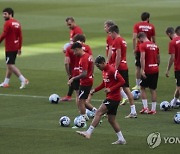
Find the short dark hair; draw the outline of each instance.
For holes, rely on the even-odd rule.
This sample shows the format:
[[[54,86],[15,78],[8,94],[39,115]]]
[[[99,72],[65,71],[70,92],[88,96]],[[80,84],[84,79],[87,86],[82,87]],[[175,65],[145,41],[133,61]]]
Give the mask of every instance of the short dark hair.
[[[107,22],[106,20],[104,24],[108,26],[109,27],[110,27],[116,24],[111,20],[107,20]]]
[[[12,15],[13,18],[14,14],[14,10],[11,8],[6,8],[2,11],[5,12],[6,12],[11,15]]]
[[[175,32],[179,37],[180,35],[180,26],[177,26],[175,30]]]
[[[78,42],[76,41],[84,42],[85,44],[86,39],[84,35],[82,34],[76,34],[73,38],[73,42]]]
[[[138,39],[148,37],[145,35],[147,34],[143,32],[139,32],[137,35],[137,37]]]
[[[174,34],[175,32],[173,27],[168,27],[166,30],[166,34]]]
[[[67,23],[70,19],[73,23],[75,21],[73,17],[67,17],[66,20]]]
[[[97,56],[95,60],[95,64],[101,64],[105,62],[105,58],[103,56],[99,55],[100,56]]]
[[[109,28],[109,32],[117,32],[115,33],[119,34],[119,29],[117,25],[114,25]]]
[[[72,44],[71,49],[82,48],[82,47],[81,43],[77,42],[76,42]]]
[[[141,20],[144,21],[145,21],[150,18],[150,13],[146,12],[143,12],[141,15]]]

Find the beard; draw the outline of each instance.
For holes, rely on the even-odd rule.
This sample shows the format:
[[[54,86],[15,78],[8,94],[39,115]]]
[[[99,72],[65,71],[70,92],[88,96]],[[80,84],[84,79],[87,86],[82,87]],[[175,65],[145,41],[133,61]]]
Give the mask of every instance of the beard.
[[[6,21],[10,19],[9,17],[4,17],[5,22]]]

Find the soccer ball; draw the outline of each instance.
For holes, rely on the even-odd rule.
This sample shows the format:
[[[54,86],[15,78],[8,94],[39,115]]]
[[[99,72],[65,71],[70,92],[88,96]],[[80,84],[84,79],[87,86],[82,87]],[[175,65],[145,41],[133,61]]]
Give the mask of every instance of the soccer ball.
[[[134,90],[130,93],[132,93],[134,100],[138,100],[140,97],[140,91],[138,90]]]
[[[180,124],[180,112],[177,112],[175,116],[174,117],[174,121],[176,124]]]
[[[175,98],[173,98],[170,103],[171,108],[175,108],[175,109],[180,107],[180,100],[178,99],[175,106],[173,105],[174,99]]]
[[[65,53],[67,49],[71,44],[70,43],[66,43],[63,47],[63,52]]]
[[[74,120],[74,125],[80,128],[84,127],[86,125],[86,121],[84,117],[82,116],[77,116]]]
[[[49,100],[51,103],[56,104],[58,103],[60,98],[59,95],[55,94],[51,94],[53,95],[50,95]]]
[[[59,124],[64,127],[68,127],[70,124],[70,118],[66,116],[62,116],[59,120]]]
[[[89,118],[93,118],[95,116],[95,112],[89,111],[91,110],[86,109],[86,113]]]
[[[170,109],[170,103],[168,101],[164,101],[160,103],[160,110],[162,110],[166,111]]]

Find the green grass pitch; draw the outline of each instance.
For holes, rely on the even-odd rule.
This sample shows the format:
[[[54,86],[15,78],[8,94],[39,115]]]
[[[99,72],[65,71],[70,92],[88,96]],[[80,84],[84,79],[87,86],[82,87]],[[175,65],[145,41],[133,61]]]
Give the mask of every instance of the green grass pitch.
[[[153,132],[160,132],[162,137],[180,137],[179,132],[180,125],[174,124],[173,117],[178,110],[173,110],[165,112],[159,110],[159,103],[164,100],[171,101],[175,88],[175,82],[172,68],[169,79],[165,77],[165,72],[169,56],[167,53],[169,40],[165,34],[165,29],[169,26],[179,26],[179,15],[180,1],[176,0],[104,0],[5,0],[0,0],[0,10],[6,7],[12,7],[15,11],[15,18],[21,22],[23,29],[23,48],[21,57],[18,57],[16,65],[20,68],[22,72],[30,81],[29,87],[23,90],[19,90],[20,83],[16,77],[13,75],[10,83],[11,88],[6,89],[0,88],[0,154],[92,154],[112,154],[127,153],[131,154],[148,153],[178,153],[180,144],[165,144],[162,142],[160,146],[154,149],[150,149],[147,144],[146,139],[149,134]],[[157,115],[138,115],[138,119],[124,119],[124,116],[128,114],[130,109],[128,104],[119,108],[117,118],[128,144],[124,146],[114,146],[110,144],[117,139],[117,137],[105,118],[101,126],[97,126],[91,139],[87,140],[79,136],[70,127],[66,128],[60,127],[58,121],[61,116],[66,115],[70,117],[71,121],[71,127],[73,124],[73,120],[78,114],[75,101],[62,103],[55,105],[48,103],[49,94],[56,93],[63,97],[67,91],[67,80],[64,68],[64,56],[61,50],[63,46],[69,39],[69,31],[65,23],[66,16],[74,16],[77,24],[81,26],[87,38],[87,43],[92,47],[95,58],[98,54],[105,55],[105,33],[103,27],[103,22],[109,19],[113,20],[119,25],[121,34],[126,40],[128,44],[128,62],[131,88],[135,83],[134,74],[135,70],[132,49],[132,30],[133,24],[140,20],[140,14],[144,11],[148,11],[151,15],[151,22],[156,26],[156,35],[157,43],[160,48],[161,60],[159,82],[157,91],[158,93]],[[0,46],[0,81],[4,81],[5,70],[4,49],[3,42]],[[93,97],[94,101],[92,102],[97,108],[101,102],[96,100],[102,100],[106,97],[103,92],[99,92]],[[101,72],[95,69],[95,81],[94,86],[98,85],[101,80]],[[142,106],[139,99],[135,104],[138,112]],[[0,31],[2,31],[3,25],[3,19],[1,15],[0,22]]]

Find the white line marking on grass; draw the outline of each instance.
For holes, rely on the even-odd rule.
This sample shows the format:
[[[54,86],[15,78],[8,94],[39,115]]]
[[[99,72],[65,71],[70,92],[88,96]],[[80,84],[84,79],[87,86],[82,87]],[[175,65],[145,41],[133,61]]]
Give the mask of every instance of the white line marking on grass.
[[[48,99],[48,96],[40,96],[30,95],[26,95],[12,94],[0,94],[0,96],[13,97],[21,97],[34,98],[47,99]],[[102,102],[105,100],[97,99],[91,99],[92,101],[97,102]],[[142,102],[135,102],[135,104],[142,104]],[[72,98],[72,100],[75,100],[75,98]]]
[[[6,96],[10,97],[8,96],[13,97],[22,97],[35,98],[41,98],[45,99],[46,98],[47,99],[49,97],[45,96],[39,96],[29,95],[25,95],[11,94],[0,94],[0,96]]]

